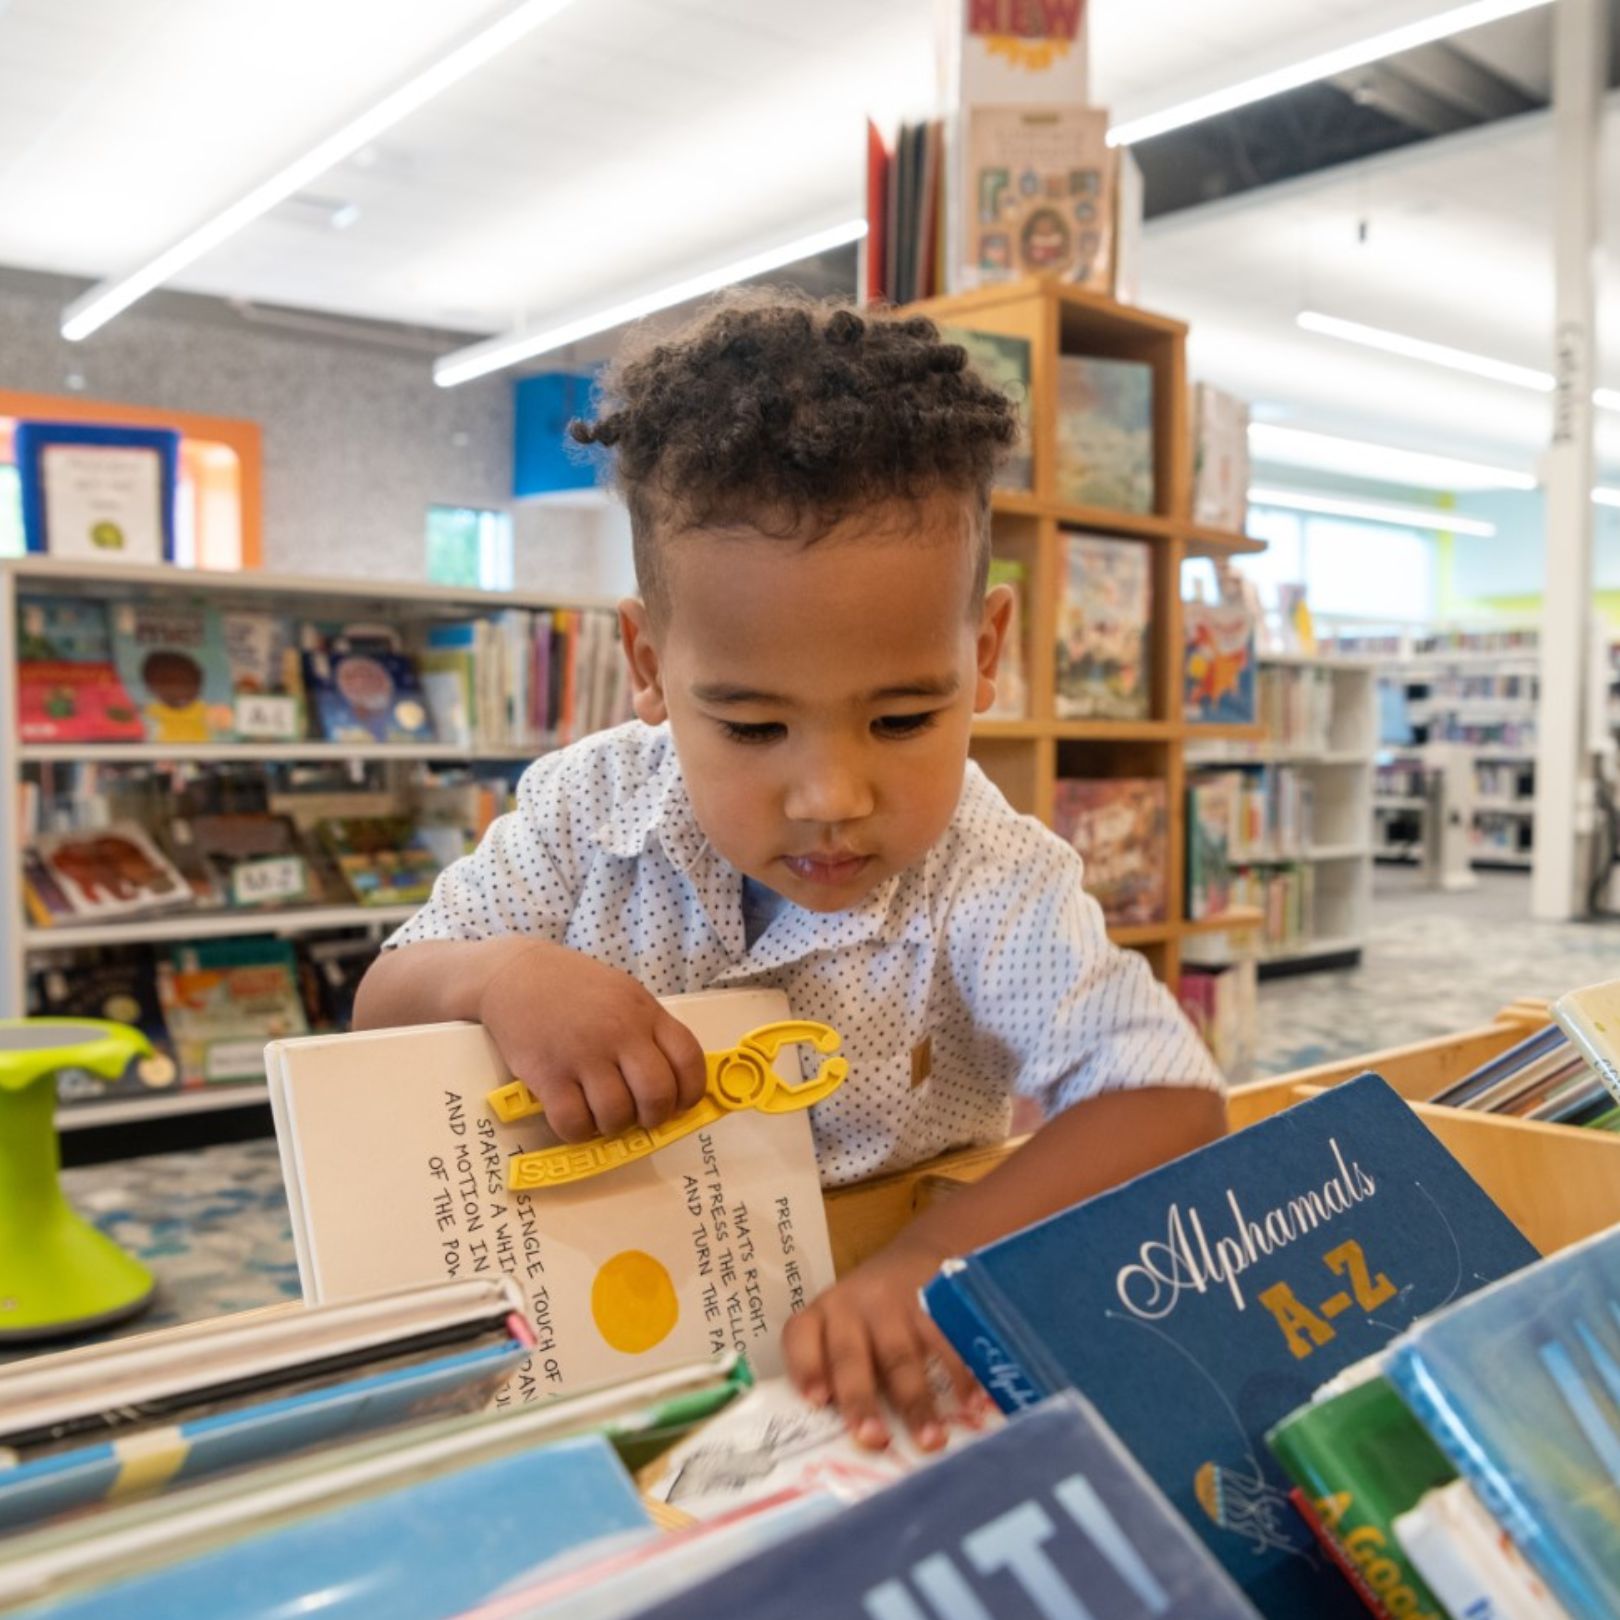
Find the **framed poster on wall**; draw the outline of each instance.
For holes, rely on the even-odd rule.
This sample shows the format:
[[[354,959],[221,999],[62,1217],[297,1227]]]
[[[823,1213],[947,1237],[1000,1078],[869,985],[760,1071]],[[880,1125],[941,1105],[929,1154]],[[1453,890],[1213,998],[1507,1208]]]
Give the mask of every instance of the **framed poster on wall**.
[[[25,540],[29,551],[66,559],[156,564],[173,559],[175,503],[180,436],[174,429],[24,420],[16,425],[15,450],[21,492]]]

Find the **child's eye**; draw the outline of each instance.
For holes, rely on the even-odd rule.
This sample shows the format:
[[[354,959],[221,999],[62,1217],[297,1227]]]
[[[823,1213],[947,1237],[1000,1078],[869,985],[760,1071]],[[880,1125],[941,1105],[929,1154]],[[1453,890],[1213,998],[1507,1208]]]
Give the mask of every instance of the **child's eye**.
[[[915,714],[883,716],[873,722],[874,732],[879,736],[895,738],[915,735],[929,728],[937,717],[937,710]]]
[[[719,721],[723,731],[731,740],[743,743],[764,743],[777,740],[786,733],[786,728],[783,724],[774,722],[746,723],[727,721]]]

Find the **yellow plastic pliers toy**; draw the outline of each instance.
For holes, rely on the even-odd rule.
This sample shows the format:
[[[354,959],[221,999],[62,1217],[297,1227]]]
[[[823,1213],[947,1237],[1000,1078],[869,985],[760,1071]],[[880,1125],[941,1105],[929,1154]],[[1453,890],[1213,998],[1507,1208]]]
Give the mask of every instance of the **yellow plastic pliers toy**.
[[[736,1047],[705,1054],[707,1069],[706,1095],[695,1106],[665,1123],[649,1129],[638,1125],[611,1137],[514,1155],[509,1162],[508,1187],[519,1192],[569,1184],[640,1160],[672,1142],[711,1125],[729,1113],[751,1108],[774,1114],[804,1109],[826,1098],[842,1084],[848,1073],[847,1060],[830,1056],[813,1080],[789,1085],[771,1067],[779,1052],[788,1045],[807,1044],[825,1056],[838,1050],[842,1038],[830,1026],[810,1021],[790,1020],[765,1025],[750,1032]],[[512,1123],[543,1112],[543,1106],[524,1082],[514,1081],[487,1094],[488,1106],[502,1123]]]

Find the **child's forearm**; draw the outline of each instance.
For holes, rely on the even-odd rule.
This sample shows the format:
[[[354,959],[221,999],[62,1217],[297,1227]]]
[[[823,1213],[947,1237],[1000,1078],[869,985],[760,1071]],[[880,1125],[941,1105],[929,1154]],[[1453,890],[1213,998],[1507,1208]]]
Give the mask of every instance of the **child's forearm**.
[[[554,948],[545,942],[515,935],[482,941],[428,941],[383,952],[363,978],[355,999],[353,1022],[356,1029],[388,1028],[459,1020],[480,1021],[483,995],[487,987],[516,956]]]
[[[995,1240],[1220,1137],[1226,1130],[1225,1102],[1220,1092],[1190,1087],[1143,1087],[1107,1093],[1076,1105],[1049,1121],[1005,1163],[983,1180],[936,1203],[908,1227],[898,1241],[942,1260]]]

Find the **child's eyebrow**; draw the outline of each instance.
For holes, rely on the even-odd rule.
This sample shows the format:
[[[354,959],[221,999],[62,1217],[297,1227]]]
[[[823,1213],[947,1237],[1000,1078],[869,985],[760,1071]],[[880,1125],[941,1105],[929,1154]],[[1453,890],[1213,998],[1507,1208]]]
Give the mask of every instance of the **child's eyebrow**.
[[[693,687],[692,694],[697,701],[716,707],[754,705],[791,708],[795,706],[792,699],[760,689],[727,683],[705,683]],[[886,686],[866,693],[864,701],[875,702],[906,698],[950,698],[960,690],[960,677],[954,672],[945,675],[929,676]]]

